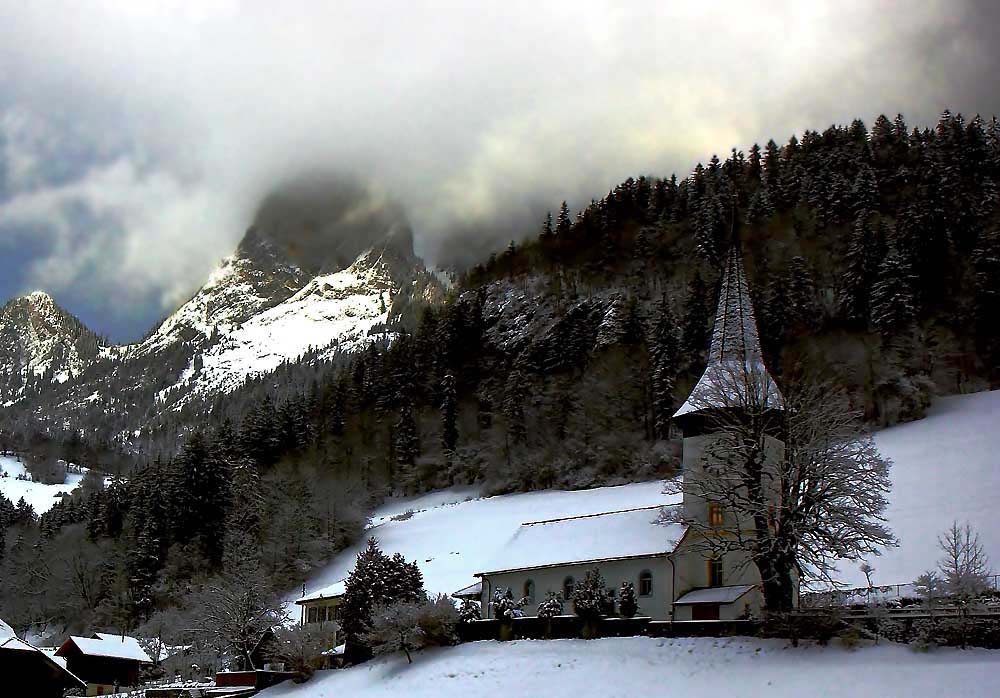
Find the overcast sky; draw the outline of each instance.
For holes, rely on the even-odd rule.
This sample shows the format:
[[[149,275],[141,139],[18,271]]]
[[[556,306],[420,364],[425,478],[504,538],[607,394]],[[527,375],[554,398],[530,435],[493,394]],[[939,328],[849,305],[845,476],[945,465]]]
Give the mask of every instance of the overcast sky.
[[[98,331],[118,340],[135,339],[192,293],[242,236],[261,197],[273,186],[304,171],[327,168],[351,174],[402,203],[415,231],[418,250],[430,263],[445,261],[458,234],[484,244],[520,236],[542,213],[567,198],[574,210],[629,176],[684,174],[699,160],[813,128],[902,112],[911,125],[932,125],[941,109],[1000,114],[996,35],[999,17],[988,0],[867,2],[834,1],[704,2],[428,2],[196,1],[0,1],[0,294],[7,297],[41,287]]]

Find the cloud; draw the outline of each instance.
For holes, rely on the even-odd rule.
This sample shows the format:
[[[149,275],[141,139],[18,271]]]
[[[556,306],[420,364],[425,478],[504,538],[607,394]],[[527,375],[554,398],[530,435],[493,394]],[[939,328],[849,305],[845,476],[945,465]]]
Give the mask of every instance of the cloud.
[[[0,235],[41,234],[51,244],[29,263],[30,283],[55,290],[82,289],[91,296],[139,298],[160,314],[192,291],[221,256],[233,250],[261,200],[278,184],[315,169],[348,173],[401,202],[414,229],[418,251],[437,263],[455,261],[455,250],[479,252],[531,231],[543,213],[565,199],[576,209],[630,175],[683,173],[712,154],[861,116],[870,122],[879,112],[904,112],[911,123],[930,124],[945,106],[968,112],[998,112],[993,41],[982,20],[990,5],[979,2],[724,2],[708,3],[522,2],[486,3],[442,2],[133,2],[94,0],[84,3],[7,3],[0,6],[0,142],[0,221],[17,221]]]

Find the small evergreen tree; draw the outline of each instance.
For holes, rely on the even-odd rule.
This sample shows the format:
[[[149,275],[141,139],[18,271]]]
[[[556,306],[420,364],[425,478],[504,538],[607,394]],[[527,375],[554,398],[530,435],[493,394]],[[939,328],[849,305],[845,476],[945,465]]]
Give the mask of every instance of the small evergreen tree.
[[[564,611],[562,597],[556,593],[549,592],[546,597],[538,606],[536,615],[540,618],[548,619],[557,616],[562,615]]]
[[[622,617],[631,618],[637,614],[638,610],[638,602],[634,586],[631,581],[626,581],[621,584],[618,596],[619,613]]]
[[[614,605],[603,577],[598,569],[594,568],[586,573],[584,580],[575,587],[572,598],[576,615],[589,620],[598,619],[609,614],[609,610],[613,610]]]

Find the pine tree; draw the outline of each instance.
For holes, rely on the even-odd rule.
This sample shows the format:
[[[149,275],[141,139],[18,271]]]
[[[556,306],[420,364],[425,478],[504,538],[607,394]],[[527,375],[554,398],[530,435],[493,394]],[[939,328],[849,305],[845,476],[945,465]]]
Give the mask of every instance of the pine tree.
[[[668,439],[670,421],[675,401],[673,392],[675,380],[678,373],[678,350],[676,334],[676,322],[671,311],[668,299],[664,296],[660,301],[657,308],[656,319],[650,346],[652,377],[652,399],[654,432],[657,439]]]
[[[751,198],[746,215],[746,223],[751,225],[761,223],[766,223],[775,213],[767,187],[761,186],[756,190]]]
[[[458,408],[455,376],[449,373],[444,376],[441,386],[441,404],[440,408],[442,429],[442,447],[447,455],[453,453],[457,445],[458,438],[457,417]]]
[[[634,586],[631,581],[626,581],[621,584],[618,596],[619,613],[622,617],[631,618],[637,614],[638,610],[638,602]]]
[[[561,238],[565,239],[568,235],[572,224],[570,214],[569,208],[566,201],[563,201],[561,205],[556,224],[556,234]]]
[[[684,316],[682,323],[682,351],[690,366],[696,368],[702,366],[708,347],[708,324],[709,316],[707,290],[699,271],[696,271],[694,276],[688,285]]]
[[[911,274],[909,266],[894,247],[890,248],[878,270],[877,279],[872,288],[870,301],[872,322],[877,329],[888,339],[907,329],[916,317]]]
[[[787,296],[786,317],[790,327],[798,331],[808,330],[815,326],[818,314],[815,286],[811,272],[807,263],[803,257],[795,255],[790,262],[787,276],[786,289]]]
[[[572,599],[576,615],[589,620],[594,620],[610,614],[614,605],[604,579],[599,570],[595,568],[588,571],[583,580],[574,588]]]
[[[853,183],[851,190],[852,209],[856,218],[864,216],[866,213],[877,212],[879,207],[879,193],[878,184],[875,173],[870,166],[865,164],[860,167]]]
[[[869,297],[871,288],[876,278],[878,261],[874,234],[865,216],[861,216],[856,221],[844,261],[839,292],[839,302],[841,310],[847,319],[862,328],[866,328],[870,317]]]
[[[540,234],[540,238],[543,240],[551,240],[554,236],[553,218],[551,212],[547,212],[546,217],[543,222]]]
[[[503,410],[506,422],[508,435],[511,441],[515,444],[523,443],[526,437],[526,430],[524,410],[524,402],[527,396],[524,377],[521,371],[515,367],[508,376],[504,393]]]
[[[399,415],[394,431],[396,460],[399,465],[406,467],[410,467],[414,465],[419,454],[419,440],[416,422],[414,417],[412,405],[409,400],[404,398],[400,406]]]

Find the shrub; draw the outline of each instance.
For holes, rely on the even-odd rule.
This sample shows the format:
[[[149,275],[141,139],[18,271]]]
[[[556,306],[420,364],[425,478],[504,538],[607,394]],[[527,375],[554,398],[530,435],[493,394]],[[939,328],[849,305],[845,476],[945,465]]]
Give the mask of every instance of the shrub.
[[[639,609],[634,585],[629,580],[622,583],[619,592],[619,600],[618,602],[620,615],[625,618],[631,618],[636,615]]]
[[[589,620],[598,619],[608,614],[608,610],[613,608],[613,602],[607,589],[605,581],[597,568],[587,572],[583,581],[574,589],[573,596],[574,612],[582,618]]]
[[[508,621],[524,615],[523,608],[526,603],[526,599],[515,600],[511,589],[498,588],[494,594],[492,605],[493,605],[494,616],[497,620]]]
[[[460,605],[458,612],[460,622],[471,622],[481,619],[481,604],[469,599],[463,599]]]
[[[422,634],[421,648],[437,646],[449,646],[457,643],[456,627],[459,621],[459,614],[450,598],[442,593],[427,600],[418,613],[417,622]]]
[[[537,617],[547,619],[563,614],[563,602],[561,596],[553,593],[549,592],[546,599],[541,602],[538,606]]]

